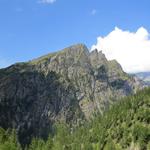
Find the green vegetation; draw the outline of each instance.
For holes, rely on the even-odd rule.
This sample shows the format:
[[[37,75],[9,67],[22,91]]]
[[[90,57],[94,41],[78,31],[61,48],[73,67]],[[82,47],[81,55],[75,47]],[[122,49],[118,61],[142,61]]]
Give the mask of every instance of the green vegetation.
[[[130,96],[121,100],[110,108],[110,110],[104,113],[103,116],[99,115],[91,121],[77,127],[73,128],[63,124],[59,124],[55,126],[55,132],[54,136],[49,136],[47,140],[45,141],[41,139],[34,138],[30,145],[27,149],[30,150],[125,150],[129,149],[146,150],[150,150],[150,88],[139,92],[136,95]],[[20,150],[20,146],[16,139],[15,132],[5,131],[2,129],[0,129],[0,150]]]
[[[6,132],[4,129],[0,128],[0,150],[21,150],[21,147],[17,139],[16,133],[15,130],[9,130],[9,128]]]

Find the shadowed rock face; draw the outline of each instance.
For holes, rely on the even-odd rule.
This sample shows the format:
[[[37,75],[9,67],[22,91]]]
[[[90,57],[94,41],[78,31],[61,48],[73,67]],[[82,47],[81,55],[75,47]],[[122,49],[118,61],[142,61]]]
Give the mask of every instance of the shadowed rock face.
[[[52,124],[56,122],[64,122],[77,124],[85,119],[89,119],[94,114],[98,112],[102,113],[104,110],[108,109],[109,105],[121,97],[128,95],[143,87],[142,84],[135,79],[124,72],[119,64],[114,60],[108,61],[103,53],[96,50],[90,52],[85,45],[79,44],[65,49],[56,53],[49,54],[34,60],[24,63],[19,63],[11,66],[5,69],[0,69],[0,125],[4,128],[16,128],[21,142],[22,144],[31,142],[30,141],[31,136],[34,136],[46,138],[49,132],[52,132]]]

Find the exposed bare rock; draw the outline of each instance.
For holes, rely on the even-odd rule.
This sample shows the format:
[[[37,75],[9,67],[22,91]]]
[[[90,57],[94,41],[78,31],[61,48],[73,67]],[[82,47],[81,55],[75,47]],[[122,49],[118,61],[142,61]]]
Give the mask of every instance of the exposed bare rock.
[[[20,139],[21,143],[29,143],[31,136],[46,137],[51,130],[52,124],[58,121],[77,124],[81,122],[82,120],[91,118],[93,114],[98,112],[103,113],[104,110],[108,109],[109,105],[114,103],[115,100],[135,92],[142,87],[141,83],[124,72],[116,60],[108,61],[103,53],[95,50],[90,53],[86,46],[82,44],[78,44],[64,49],[56,53],[49,54],[34,60],[24,63],[15,64],[7,68],[0,70],[0,125],[4,128],[16,128]]]

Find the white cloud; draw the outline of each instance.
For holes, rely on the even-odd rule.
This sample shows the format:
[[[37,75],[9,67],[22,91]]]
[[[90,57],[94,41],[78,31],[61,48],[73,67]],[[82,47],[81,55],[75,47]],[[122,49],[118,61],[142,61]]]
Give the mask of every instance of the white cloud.
[[[38,3],[48,4],[52,4],[57,1],[55,0],[39,0]]]
[[[95,10],[94,8],[91,12],[91,15],[95,15],[97,12],[96,8]]]
[[[99,50],[102,50],[103,52],[109,60],[116,59],[122,66],[124,70],[125,71],[130,73],[137,72],[150,71],[150,42],[149,35],[150,35],[147,30],[143,27],[140,27],[136,32],[124,31],[123,30],[118,28],[119,27],[115,27],[115,29],[106,36],[104,37],[98,37],[97,40],[97,44],[92,46],[92,50],[96,48]]]

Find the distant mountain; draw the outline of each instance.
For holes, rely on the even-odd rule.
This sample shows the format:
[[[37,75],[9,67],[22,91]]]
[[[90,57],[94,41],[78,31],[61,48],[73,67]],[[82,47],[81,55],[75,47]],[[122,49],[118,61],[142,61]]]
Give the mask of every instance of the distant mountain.
[[[141,73],[136,73],[136,76],[142,80],[147,84],[150,85],[150,72],[139,72]]]
[[[109,108],[109,106],[122,97],[135,93],[138,90],[143,88],[142,82],[135,77],[131,76],[124,72],[116,60],[108,61],[103,53],[96,50],[90,52],[84,44],[77,44],[57,52],[46,55],[28,62],[15,64],[7,68],[0,70],[0,126],[5,129],[10,128],[15,128],[19,137],[21,144],[25,144],[29,143],[32,137],[41,137],[46,138],[51,131],[52,133],[52,125],[57,122],[63,122],[74,125],[82,124],[82,120],[88,120],[96,114],[98,113],[102,113]]]

